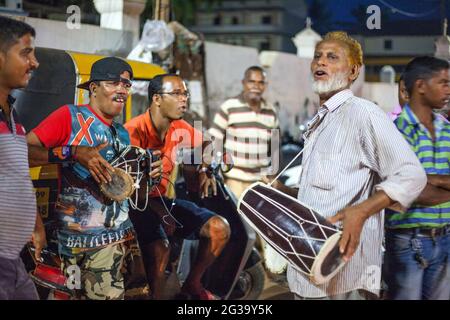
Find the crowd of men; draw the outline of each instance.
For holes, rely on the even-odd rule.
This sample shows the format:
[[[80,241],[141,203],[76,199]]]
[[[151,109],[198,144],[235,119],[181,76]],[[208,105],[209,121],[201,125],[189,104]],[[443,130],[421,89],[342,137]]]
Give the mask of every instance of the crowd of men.
[[[244,71],[241,95],[223,102],[207,135],[198,131],[182,119],[188,108],[189,93],[183,80],[176,74],[159,75],[149,81],[147,111],[122,125],[114,120],[122,112],[131,91],[134,71],[125,60],[114,57],[100,59],[92,65],[90,79],[77,87],[90,93],[87,105],[67,105],[59,107],[27,134],[14,109],[12,90],[26,87],[39,63],[35,56],[35,29],[22,22],[0,16],[0,299],[38,299],[37,292],[20,258],[20,253],[26,243],[33,241],[37,261],[47,242],[42,220],[36,212],[36,202],[28,167],[57,162],[61,168],[61,186],[56,207],[56,236],[64,274],[70,266],[77,265],[81,273],[81,286],[75,297],[79,299],[123,299],[125,290],[123,270],[133,245],[137,243],[141,251],[149,286],[154,299],[161,299],[170,249],[169,236],[200,240],[196,259],[181,289],[181,299],[211,299],[217,298],[202,286],[202,276],[226,246],[232,230],[225,218],[192,202],[178,199],[168,199],[165,195],[176,161],[175,156],[179,148],[207,148],[213,139],[215,148],[223,148],[233,153],[235,166],[226,176],[226,182],[238,197],[253,181],[267,181],[267,168],[271,166],[271,131],[279,128],[276,109],[262,98],[267,84],[264,69],[254,66]],[[450,299],[450,123],[433,110],[443,108],[450,102],[449,62],[432,57],[416,57],[405,68],[399,86],[400,106],[389,117],[376,104],[354,95],[349,88],[359,75],[363,62],[363,54],[360,44],[343,32],[330,32],[317,44],[311,64],[312,86],[320,101],[320,107],[305,132],[302,165],[298,189],[290,188],[275,180],[271,186],[296,198],[319,212],[332,223],[342,228],[339,250],[347,263],[341,271],[327,283],[318,286],[291,264],[287,272],[289,287],[297,299],[379,299],[383,280],[387,286],[385,299]],[[102,196],[98,185],[110,183],[114,170],[110,162],[129,144],[152,150],[161,159],[153,162],[149,177],[162,181],[149,195],[148,210],[143,213],[131,207],[127,201],[113,201]],[[204,198],[217,192],[214,176],[208,174],[208,160],[206,154],[199,165],[199,191]],[[173,220],[167,222],[167,211]]]

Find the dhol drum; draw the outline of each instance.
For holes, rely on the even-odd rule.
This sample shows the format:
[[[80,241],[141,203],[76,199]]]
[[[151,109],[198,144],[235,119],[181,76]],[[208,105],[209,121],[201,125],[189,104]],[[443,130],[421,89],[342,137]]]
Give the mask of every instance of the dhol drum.
[[[150,150],[146,150],[135,146],[127,146],[116,158],[111,161],[111,165],[116,169],[112,174],[112,182],[100,184],[100,189],[105,196],[110,199],[116,201],[123,201],[127,198],[132,208],[143,212],[147,208],[149,194],[155,185],[159,185],[159,180],[154,180],[150,178],[149,174],[151,170],[151,166],[152,162],[157,161]]]
[[[345,264],[339,251],[339,243],[341,232],[321,215],[309,207],[295,199],[267,185],[257,182],[246,189],[239,200],[238,207],[239,212],[260,235],[263,239],[287,260],[298,270],[308,276],[311,282],[318,285],[328,282]]]

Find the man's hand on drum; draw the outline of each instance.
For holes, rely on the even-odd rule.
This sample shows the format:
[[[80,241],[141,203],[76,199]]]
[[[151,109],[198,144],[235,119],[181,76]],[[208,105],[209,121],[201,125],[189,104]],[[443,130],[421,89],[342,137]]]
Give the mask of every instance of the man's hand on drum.
[[[213,195],[216,196],[217,194],[217,186],[215,178],[213,175],[209,176],[206,172],[200,172],[199,175],[200,195],[202,199],[209,196],[209,188],[213,189],[212,190]]]
[[[159,157],[159,160],[152,162],[151,167],[150,178],[155,179],[157,179],[162,175],[163,165],[161,157],[161,151],[159,150],[155,150],[153,151],[152,152],[153,156]]]
[[[360,237],[366,218],[365,214],[361,214],[361,207],[352,206],[344,209],[340,211],[335,215],[327,219],[327,220],[333,224],[337,223],[339,221],[343,221],[343,229],[341,238],[339,243],[340,253],[342,254],[345,261],[349,261],[355,252],[358,247],[360,241]]]
[[[109,183],[112,179],[110,174],[114,172],[114,168],[100,155],[99,151],[106,147],[109,143],[104,143],[95,147],[81,146],[74,147],[74,155],[79,163],[88,169],[94,179],[98,183]]]

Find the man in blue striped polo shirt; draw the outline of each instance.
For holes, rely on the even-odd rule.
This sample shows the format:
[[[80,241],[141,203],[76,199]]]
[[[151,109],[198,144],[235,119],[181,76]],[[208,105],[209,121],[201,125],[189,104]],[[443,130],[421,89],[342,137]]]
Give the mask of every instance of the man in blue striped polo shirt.
[[[426,187],[413,205],[406,212],[386,211],[386,278],[389,299],[438,299],[449,300],[450,294],[450,123],[437,114],[433,113],[433,109],[440,109],[447,105],[450,97],[449,78],[449,62],[432,57],[417,57],[406,66],[404,77],[405,85],[411,100],[404,107],[402,112],[395,121],[397,127],[415,152],[427,174],[428,182]]]

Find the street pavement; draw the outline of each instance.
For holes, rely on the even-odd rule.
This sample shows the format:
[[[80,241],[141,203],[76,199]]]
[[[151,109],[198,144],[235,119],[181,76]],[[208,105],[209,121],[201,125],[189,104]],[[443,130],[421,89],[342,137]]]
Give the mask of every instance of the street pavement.
[[[294,296],[289,290],[285,277],[286,276],[276,276],[275,279],[270,277],[266,274],[264,290],[258,300],[294,300]]]

